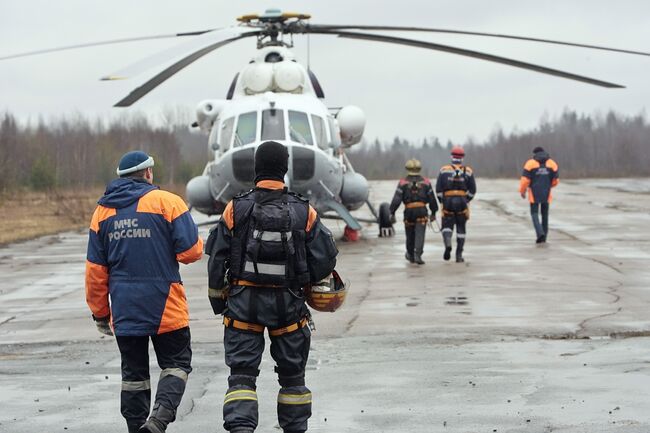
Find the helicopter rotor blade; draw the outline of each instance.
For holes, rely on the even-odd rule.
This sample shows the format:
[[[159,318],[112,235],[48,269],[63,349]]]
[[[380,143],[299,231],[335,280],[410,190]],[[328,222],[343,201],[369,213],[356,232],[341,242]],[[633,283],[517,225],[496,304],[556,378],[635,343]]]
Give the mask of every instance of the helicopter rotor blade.
[[[625,88],[625,86],[591,78],[542,66],[490,54],[446,45],[423,41],[397,37],[383,35],[353,32],[338,31],[316,30],[311,29],[309,33],[338,35],[338,37],[396,44],[422,48],[450,53],[506,65],[572,80],[578,81],[597,86],[609,88]]]
[[[511,39],[534,42],[577,47],[615,52],[637,55],[650,56],[650,52],[646,52],[594,45],[547,39],[504,34],[467,31],[448,29],[419,27],[397,26],[352,25],[314,25],[310,24],[306,26],[308,33],[310,29],[321,30],[353,30],[376,31],[391,31],[420,32],[441,33],[462,35],[479,36],[497,38]]]
[[[155,53],[133,63],[119,70],[106,75],[99,79],[103,81],[121,80],[131,78],[156,67],[160,67],[165,64],[173,60],[202,49],[217,42],[236,37],[242,34],[255,31],[240,27],[229,27],[200,33],[196,37],[182,43]]]
[[[171,65],[135,89],[127,96],[115,104],[114,107],[127,107],[136,102],[176,73],[195,61],[216,49],[235,41],[248,37],[257,35],[260,31],[252,30],[247,31],[243,31],[237,36],[215,42],[199,49],[184,57]]]
[[[92,42],[59,47],[50,48],[2,56],[0,57],[0,61],[49,53],[76,49],[100,46],[105,45],[117,44],[149,40],[173,38],[191,36],[196,36],[211,32],[216,29],[208,30],[170,34],[152,35],[148,36],[124,38],[102,41]]]

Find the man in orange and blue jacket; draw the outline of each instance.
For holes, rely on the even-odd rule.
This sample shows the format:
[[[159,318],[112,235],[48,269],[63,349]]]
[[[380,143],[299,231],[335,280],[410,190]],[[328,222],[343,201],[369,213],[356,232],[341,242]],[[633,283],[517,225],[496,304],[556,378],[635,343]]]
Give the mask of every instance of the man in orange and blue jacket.
[[[119,177],[109,184],[94,213],[90,225],[86,267],[86,299],[100,332],[109,335],[115,334],[121,357],[122,374],[121,413],[126,420],[129,433],[163,433],[169,423],[175,419],[176,409],[180,403],[191,368],[191,354],[188,305],[179,272],[179,262],[187,264],[201,259],[204,241],[198,236],[198,230],[182,198],[153,186],[153,158],[141,151],[127,152],[121,159],[117,171]],[[149,338],[153,344],[161,371],[153,411],[149,417],[151,398],[148,350]]]
[[[559,168],[557,163],[549,157],[549,154],[541,147],[536,147],[533,151],[534,156],[525,163],[520,181],[519,191],[522,198],[526,199],[526,192],[528,192],[532,220],[537,236],[536,243],[545,243],[548,233],[548,225],[549,205],[552,200],[552,195],[551,191],[559,182]],[[539,217],[541,209],[541,224]]]

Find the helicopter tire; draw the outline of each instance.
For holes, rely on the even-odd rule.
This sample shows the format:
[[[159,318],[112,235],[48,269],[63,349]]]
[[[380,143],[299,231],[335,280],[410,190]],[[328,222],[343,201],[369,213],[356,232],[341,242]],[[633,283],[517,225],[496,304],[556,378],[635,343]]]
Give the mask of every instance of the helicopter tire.
[[[394,234],[394,229],[391,221],[390,204],[385,202],[380,205],[378,213],[379,237],[392,237]]]

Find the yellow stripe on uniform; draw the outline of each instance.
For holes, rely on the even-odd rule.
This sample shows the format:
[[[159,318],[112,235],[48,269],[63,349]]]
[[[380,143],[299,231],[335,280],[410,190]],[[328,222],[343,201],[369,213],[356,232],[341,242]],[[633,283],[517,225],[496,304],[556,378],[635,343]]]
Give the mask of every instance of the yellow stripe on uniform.
[[[251,390],[236,390],[226,394],[224,400],[224,405],[233,401],[244,400],[248,400],[257,401],[257,395],[255,391]]]
[[[312,393],[298,394],[286,394],[278,393],[278,403],[280,404],[297,405],[308,404],[312,403]]]

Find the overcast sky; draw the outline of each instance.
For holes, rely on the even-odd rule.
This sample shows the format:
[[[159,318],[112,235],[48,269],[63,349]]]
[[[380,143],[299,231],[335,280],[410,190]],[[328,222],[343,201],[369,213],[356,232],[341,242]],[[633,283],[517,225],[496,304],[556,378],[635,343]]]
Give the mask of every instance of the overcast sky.
[[[311,36],[311,66],[324,88],[328,106],[359,105],[367,115],[366,139],[390,139],[396,135],[416,140],[435,135],[444,140],[464,141],[469,135],[483,141],[498,124],[506,131],[534,127],[545,112],[552,117],[568,108],[587,113],[605,112],[610,109],[627,114],[639,114],[650,104],[650,58],[559,46],[465,36],[395,33],[400,36],[432,41],[496,54],[625,85],[627,89],[607,89],[450,54],[369,42],[345,40],[327,36]],[[396,1],[370,0],[287,1],[149,0],[128,1],[50,0],[0,0],[0,56],[43,48],[117,38],[208,29],[233,25],[238,14],[259,13],[270,7],[312,14],[313,23],[422,26],[523,35],[650,51],[650,0],[566,0],[544,1],[500,0]],[[193,108],[203,98],[224,98],[231,79],[255,53],[255,40],[245,39],[218,50],[189,66],[129,109],[110,107],[157,71],[120,82],[99,82],[99,78],[153,53],[182,42],[171,39],[82,49],[0,62],[0,111],[7,110],[25,120],[77,112],[92,116],[113,116],[139,110],[160,121],[163,108],[180,105]],[[301,62],[307,63],[307,39],[298,35],[294,51]]]

